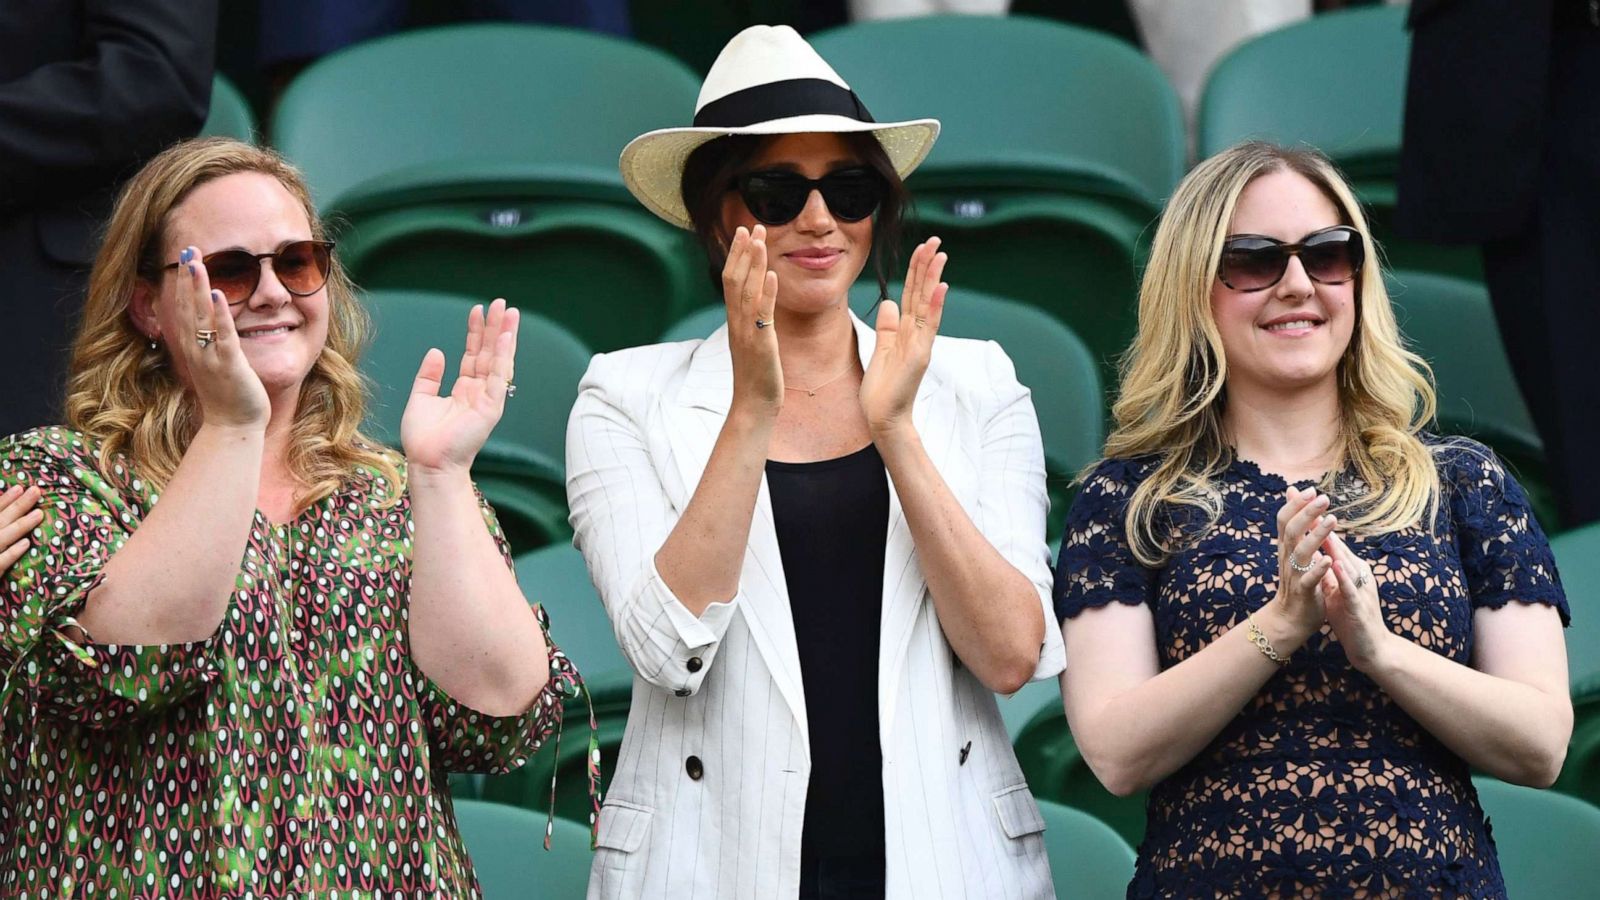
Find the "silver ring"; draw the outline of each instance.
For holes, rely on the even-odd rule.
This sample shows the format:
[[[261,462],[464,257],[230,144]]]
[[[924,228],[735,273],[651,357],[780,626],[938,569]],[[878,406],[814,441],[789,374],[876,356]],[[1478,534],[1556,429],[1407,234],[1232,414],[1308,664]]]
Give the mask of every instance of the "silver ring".
[[[1309,563],[1301,565],[1292,552],[1288,555],[1288,564],[1291,569],[1297,572],[1303,573],[1311,571],[1312,565]]]
[[[506,384],[506,393],[505,395],[507,399],[514,397],[516,392],[517,386],[512,382],[508,381]]]
[[[1367,583],[1368,579],[1366,574],[1362,572],[1356,579],[1353,586],[1357,589],[1361,588]]]
[[[196,331],[196,339],[199,346],[203,349],[208,347],[217,341],[218,337],[218,331],[213,329],[200,329]]]
[[[758,317],[755,321],[755,326],[760,329],[770,326],[772,324],[770,321],[764,320]]]

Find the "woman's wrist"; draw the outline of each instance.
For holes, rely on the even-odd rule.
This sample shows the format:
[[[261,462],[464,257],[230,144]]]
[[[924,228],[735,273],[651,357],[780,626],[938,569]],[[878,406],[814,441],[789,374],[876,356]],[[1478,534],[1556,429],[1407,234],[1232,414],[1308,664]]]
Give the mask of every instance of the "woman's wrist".
[[[1282,598],[1278,597],[1267,603],[1253,618],[1256,625],[1279,654],[1286,657],[1299,649],[1320,627],[1320,623],[1307,623],[1288,611]]]

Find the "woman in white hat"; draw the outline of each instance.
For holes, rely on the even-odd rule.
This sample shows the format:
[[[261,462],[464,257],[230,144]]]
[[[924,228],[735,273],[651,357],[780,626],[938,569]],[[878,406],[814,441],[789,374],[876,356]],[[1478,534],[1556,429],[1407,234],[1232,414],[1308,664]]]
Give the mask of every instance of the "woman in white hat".
[[[1038,810],[1015,760],[994,698],[1063,668],[1061,644],[1050,621],[1044,468],[1035,411],[997,344],[936,337],[946,288],[937,238],[912,253],[901,303],[882,302],[875,330],[853,317],[845,300],[871,256],[882,287],[907,196],[901,181],[925,156],[939,131],[936,120],[876,124],[843,80],[789,27],[754,27],[734,37],[710,70],[692,127],[650,132],[627,145],[620,164],[629,187],[656,214],[701,236],[726,302],[728,322],[706,340],[656,345],[597,356],[581,385],[568,434],[568,492],[576,538],[636,675],[629,723],[599,826],[590,897],[1053,897]]]

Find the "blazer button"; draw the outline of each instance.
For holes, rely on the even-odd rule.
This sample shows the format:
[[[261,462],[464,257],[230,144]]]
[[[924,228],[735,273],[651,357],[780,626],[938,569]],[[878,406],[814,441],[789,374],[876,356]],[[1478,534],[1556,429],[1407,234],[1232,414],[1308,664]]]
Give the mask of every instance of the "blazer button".
[[[687,688],[679,688],[674,691],[674,695],[681,698],[691,696],[691,691]]]
[[[693,673],[697,672],[702,668],[703,663],[700,657],[692,657],[687,660],[686,667],[689,673]]]
[[[692,780],[699,781],[703,777],[704,771],[702,762],[697,756],[691,755],[686,759],[686,773]]]

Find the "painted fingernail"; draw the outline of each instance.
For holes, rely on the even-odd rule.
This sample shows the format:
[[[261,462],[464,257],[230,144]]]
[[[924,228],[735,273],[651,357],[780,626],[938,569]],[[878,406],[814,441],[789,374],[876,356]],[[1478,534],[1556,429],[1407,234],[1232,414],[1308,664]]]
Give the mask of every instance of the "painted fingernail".
[[[223,299],[223,293],[219,290],[214,289],[209,293],[214,302],[221,302]]]
[[[180,253],[180,262],[188,264],[194,257],[194,249],[186,246]]]
[[[190,263],[186,265],[187,273],[194,277],[197,273],[196,265]]]

